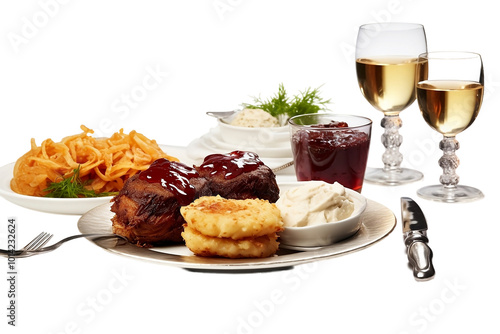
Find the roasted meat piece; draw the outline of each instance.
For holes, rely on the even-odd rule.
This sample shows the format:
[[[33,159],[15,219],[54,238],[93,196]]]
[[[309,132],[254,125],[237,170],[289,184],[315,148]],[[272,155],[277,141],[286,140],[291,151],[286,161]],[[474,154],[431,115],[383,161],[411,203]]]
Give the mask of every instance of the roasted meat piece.
[[[273,204],[279,199],[279,188],[276,181],[276,177],[270,168],[263,163],[255,153],[242,151],[234,151],[227,154],[216,154],[208,155],[200,166],[195,167],[201,177],[204,177],[209,180],[209,185],[214,195],[219,195],[224,198],[231,199],[248,199],[257,198],[267,200]]]
[[[166,159],[158,159],[147,170],[135,175],[126,181],[123,188],[113,200],[111,211],[116,214],[112,219],[113,233],[126,237],[130,242],[142,247],[149,247],[174,242],[183,242],[181,235],[185,221],[180,212],[180,207],[189,204],[198,197],[211,195],[207,180],[199,176],[195,169],[178,162],[173,162]]]

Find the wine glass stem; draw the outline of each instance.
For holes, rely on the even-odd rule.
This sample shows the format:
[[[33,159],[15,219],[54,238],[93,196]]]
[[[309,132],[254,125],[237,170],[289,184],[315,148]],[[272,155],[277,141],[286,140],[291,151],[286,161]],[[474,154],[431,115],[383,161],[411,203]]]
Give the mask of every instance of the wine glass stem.
[[[443,173],[440,177],[440,181],[446,189],[455,189],[459,181],[459,177],[455,172],[459,165],[459,159],[455,153],[459,148],[459,143],[454,136],[444,136],[439,145],[440,148],[443,152],[443,156],[439,160],[439,166],[443,169]]]
[[[385,115],[381,122],[381,125],[384,129],[384,133],[381,138],[383,144],[386,149],[383,155],[382,160],[384,164],[384,170],[387,172],[395,171],[399,170],[403,159],[403,155],[399,152],[399,148],[402,143],[402,137],[399,133],[399,129],[402,125],[402,121],[398,115]]]

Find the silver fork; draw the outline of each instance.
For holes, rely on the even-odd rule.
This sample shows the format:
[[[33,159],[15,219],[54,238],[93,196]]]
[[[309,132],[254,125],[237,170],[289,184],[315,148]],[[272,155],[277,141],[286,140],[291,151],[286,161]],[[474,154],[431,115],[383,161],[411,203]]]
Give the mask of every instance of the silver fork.
[[[124,241],[128,241],[127,240],[126,238],[119,235],[113,234],[77,234],[79,235],[75,235],[68,237],[67,237],[52,245],[32,251],[28,252],[31,255],[39,254],[49,252],[58,248],[63,244],[68,241],[79,238],[84,237],[94,239],[120,238]]]
[[[114,234],[78,234],[65,238],[54,244],[46,247],[40,248],[40,246],[36,249],[24,250],[15,251],[13,255],[10,251],[0,250],[0,254],[6,256],[11,256],[16,258],[33,256],[34,255],[46,253],[56,249],[66,242],[78,238],[85,237],[93,239],[110,238],[119,238],[127,242],[127,239],[121,236]],[[43,246],[48,240],[46,240],[41,246]]]
[[[52,237],[53,235],[49,233],[43,232],[36,237],[32,240],[29,243],[19,250],[0,250],[0,254],[5,256],[20,257],[24,255],[22,254],[28,254],[28,252],[32,252],[38,250],[44,246]],[[28,256],[30,255],[26,255],[24,256]]]

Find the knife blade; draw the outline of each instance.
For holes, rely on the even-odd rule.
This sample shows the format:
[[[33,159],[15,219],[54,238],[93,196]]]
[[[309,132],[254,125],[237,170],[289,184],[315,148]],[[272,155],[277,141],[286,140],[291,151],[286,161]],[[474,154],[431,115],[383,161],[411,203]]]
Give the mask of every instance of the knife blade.
[[[401,208],[403,231],[403,236],[409,263],[413,271],[413,275],[417,281],[424,281],[432,279],[435,275],[435,271],[432,260],[434,254],[428,244],[427,232],[428,226],[424,215],[418,204],[412,199],[408,197],[401,197]]]

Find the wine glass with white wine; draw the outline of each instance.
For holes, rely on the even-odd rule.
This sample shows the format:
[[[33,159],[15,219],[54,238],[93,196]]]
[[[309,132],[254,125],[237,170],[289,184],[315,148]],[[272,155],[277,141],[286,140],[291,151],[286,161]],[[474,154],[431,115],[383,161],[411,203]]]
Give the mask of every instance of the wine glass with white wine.
[[[460,146],[455,136],[469,127],[475,120],[479,112],[482,102],[484,87],[484,73],[482,60],[480,54],[467,52],[429,52],[418,56],[418,73],[417,94],[418,104],[424,119],[431,127],[444,136],[439,145],[444,155],[439,159],[439,164],[443,170],[440,180],[441,185],[433,185],[422,188],[417,191],[418,195],[424,198],[444,202],[459,202],[475,200],[484,197],[483,193],[478,189],[458,184],[459,178],[455,171],[459,164],[459,160],[455,153]]]
[[[402,141],[402,136],[398,133],[402,123],[399,113],[409,107],[416,99],[415,89],[417,64],[418,55],[427,52],[427,45],[424,27],[420,24],[406,23],[375,23],[362,25],[359,29],[356,44],[356,69],[359,87],[366,100],[374,107],[385,114],[380,125],[385,129],[382,138],[382,142],[386,149],[382,157],[384,168],[368,168],[364,179],[370,182],[386,185],[398,185],[416,181],[422,178],[423,174],[417,170],[400,167],[404,157],[399,151]]]

